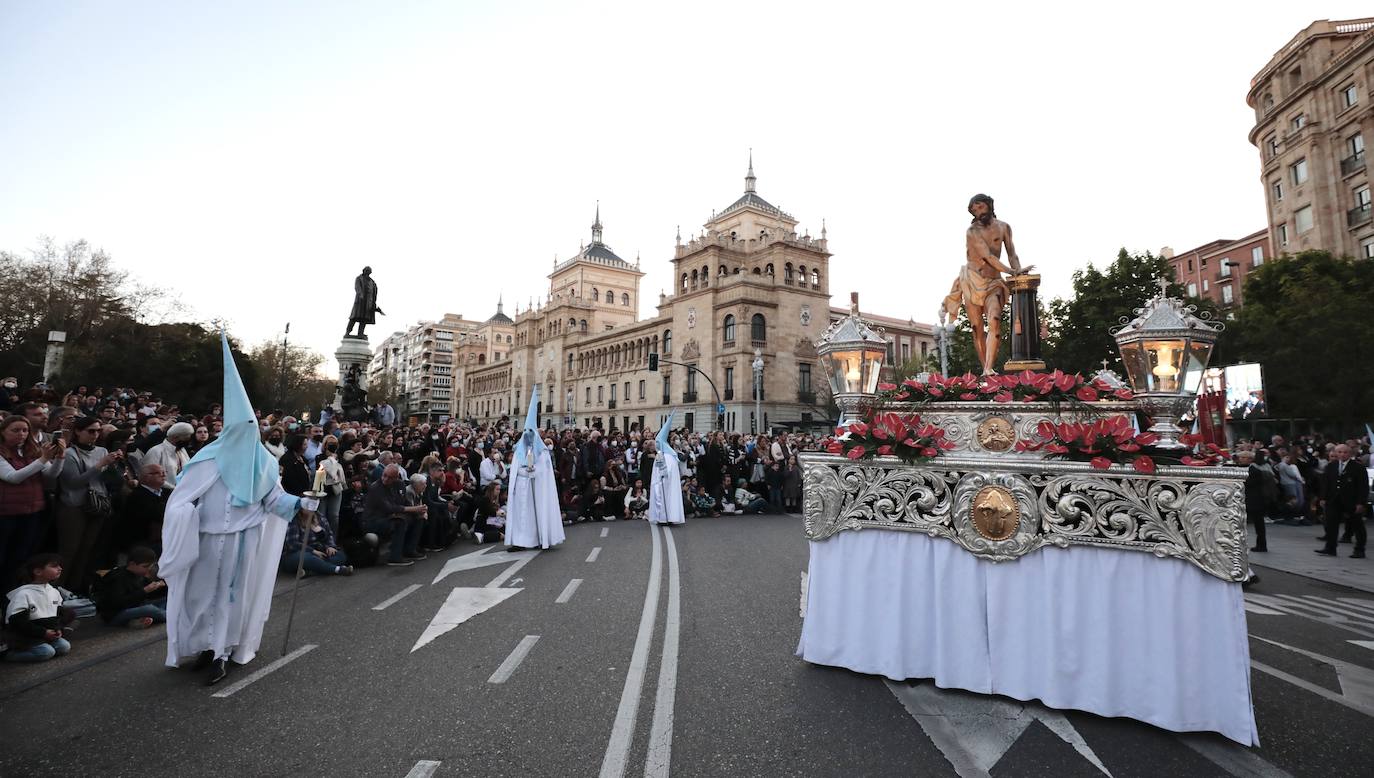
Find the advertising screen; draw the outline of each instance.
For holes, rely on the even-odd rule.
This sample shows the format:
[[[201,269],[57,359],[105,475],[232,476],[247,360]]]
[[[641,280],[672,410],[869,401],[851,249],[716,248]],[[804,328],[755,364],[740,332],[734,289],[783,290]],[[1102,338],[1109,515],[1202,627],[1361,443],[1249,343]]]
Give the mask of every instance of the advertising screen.
[[[1264,386],[1262,366],[1258,363],[1242,363],[1221,368],[1220,389],[1225,392],[1227,417],[1232,420],[1241,420],[1268,417],[1269,413]]]

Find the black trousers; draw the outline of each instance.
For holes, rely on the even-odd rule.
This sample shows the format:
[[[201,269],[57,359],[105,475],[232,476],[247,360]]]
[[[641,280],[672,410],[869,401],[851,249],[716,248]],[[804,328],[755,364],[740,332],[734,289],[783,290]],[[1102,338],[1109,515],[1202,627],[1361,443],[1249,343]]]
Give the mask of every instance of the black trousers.
[[[1263,549],[1267,549],[1266,532],[1265,511],[1263,507],[1253,507],[1247,506],[1246,512],[1247,516],[1247,521],[1255,526],[1256,538],[1256,548]]]
[[[1352,512],[1342,512],[1328,504],[1325,514],[1325,530],[1327,539],[1326,550],[1336,552],[1339,535],[1343,524],[1347,525],[1353,530],[1354,544],[1354,550],[1364,552],[1367,541],[1367,532],[1362,515],[1357,515]]]

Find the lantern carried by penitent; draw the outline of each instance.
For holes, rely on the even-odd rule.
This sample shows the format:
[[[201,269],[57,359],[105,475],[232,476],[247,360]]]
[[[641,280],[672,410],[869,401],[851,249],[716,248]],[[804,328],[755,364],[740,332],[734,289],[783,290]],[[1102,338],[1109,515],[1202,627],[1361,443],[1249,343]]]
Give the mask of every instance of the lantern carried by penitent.
[[[888,345],[859,314],[857,293],[851,293],[850,313],[832,324],[816,343],[817,350],[828,374],[831,394],[840,410],[839,424],[843,426],[860,420],[863,404],[875,398],[882,364]]]
[[[1159,448],[1184,448],[1177,438],[1182,432],[1176,421],[1191,407],[1205,372],[1212,350],[1224,323],[1197,316],[1197,308],[1167,295],[1167,281],[1160,279],[1160,293],[1135,311],[1137,317],[1129,321],[1122,316],[1122,325],[1112,331],[1141,409],[1151,417],[1153,424],[1148,431],[1160,435]]]

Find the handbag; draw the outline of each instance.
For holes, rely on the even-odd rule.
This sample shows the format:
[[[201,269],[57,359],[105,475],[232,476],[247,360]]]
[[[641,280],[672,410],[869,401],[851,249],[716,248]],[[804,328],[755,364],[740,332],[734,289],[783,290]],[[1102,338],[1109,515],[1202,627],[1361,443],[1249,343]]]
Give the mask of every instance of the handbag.
[[[82,506],[84,512],[88,518],[97,519],[104,519],[112,514],[112,503],[107,493],[103,490],[88,488]],[[83,456],[77,452],[75,459],[77,463],[79,473],[84,474],[86,469]]]

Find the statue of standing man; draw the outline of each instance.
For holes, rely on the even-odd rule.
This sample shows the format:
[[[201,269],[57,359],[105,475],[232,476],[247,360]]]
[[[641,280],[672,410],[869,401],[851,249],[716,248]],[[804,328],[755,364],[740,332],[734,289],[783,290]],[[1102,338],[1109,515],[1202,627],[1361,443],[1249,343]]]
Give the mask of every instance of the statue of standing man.
[[[371,278],[371,266],[365,266],[355,280],[355,296],[345,337],[366,338],[364,333],[366,325],[375,323],[375,313],[386,314],[376,305],[377,299],[377,285]],[[358,324],[358,331],[356,336],[351,335],[354,324]]]
[[[984,194],[977,194],[969,200],[968,210],[973,218],[966,235],[967,254],[966,263],[945,299],[940,314],[941,322],[955,319],[962,304],[973,330],[973,341],[984,375],[992,374],[1000,339],[1001,314],[1009,299],[1009,291],[1002,274],[1015,276],[1030,272],[1033,266],[1022,269],[1012,241],[1012,230],[1008,224],[996,218],[993,198]],[[1001,256],[1004,246],[1007,254],[1007,264],[1002,263]]]

